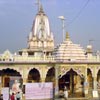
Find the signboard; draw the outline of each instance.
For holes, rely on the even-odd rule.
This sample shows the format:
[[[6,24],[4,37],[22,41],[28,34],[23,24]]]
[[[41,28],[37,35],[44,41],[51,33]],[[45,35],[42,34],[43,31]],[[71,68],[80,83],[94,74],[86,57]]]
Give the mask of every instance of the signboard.
[[[3,100],[9,100],[9,88],[6,87],[1,89],[3,90],[1,91],[3,95]]]
[[[93,92],[93,96],[94,98],[98,98],[99,96],[98,95],[98,91],[94,90]]]
[[[47,99],[53,98],[53,83],[49,82],[47,83],[26,83],[25,90],[25,99],[28,100],[32,99],[33,100],[40,99],[40,100],[44,99],[42,100]]]

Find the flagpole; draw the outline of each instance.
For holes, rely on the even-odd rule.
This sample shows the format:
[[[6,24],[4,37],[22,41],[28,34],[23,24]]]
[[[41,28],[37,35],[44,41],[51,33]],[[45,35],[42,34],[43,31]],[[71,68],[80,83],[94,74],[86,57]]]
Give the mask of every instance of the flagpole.
[[[65,33],[65,20],[64,16],[60,16],[57,18],[61,19],[62,23],[62,27],[63,37],[63,42],[65,37],[65,35],[64,37]]]

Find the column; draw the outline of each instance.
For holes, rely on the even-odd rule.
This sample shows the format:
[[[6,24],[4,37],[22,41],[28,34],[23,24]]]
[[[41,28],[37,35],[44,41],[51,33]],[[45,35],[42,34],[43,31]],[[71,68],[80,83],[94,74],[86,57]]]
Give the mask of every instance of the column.
[[[93,98],[98,98],[99,97],[97,87],[97,72],[96,67],[94,67],[94,71],[93,74],[94,72],[93,79]]]
[[[97,90],[97,79],[96,70],[96,66],[94,69],[93,75],[94,73],[93,78],[93,89],[96,90]]]
[[[55,90],[55,96],[57,96],[59,92],[59,78],[58,80],[59,72],[59,66],[57,64],[55,67],[55,88],[54,86]]]
[[[39,69],[41,80],[41,82],[45,82],[46,76],[48,70],[46,66],[40,66],[43,67]]]
[[[24,86],[27,82],[27,78],[24,78],[23,76],[23,84]]]
[[[24,67],[23,70],[22,76],[23,80],[23,84],[24,86],[27,82],[28,74],[28,70],[29,70],[26,66],[22,66]]]
[[[93,77],[93,89],[96,90],[97,90],[97,77]]]
[[[45,78],[41,78],[41,82],[45,82]]]
[[[23,100],[25,100],[25,86],[27,82],[28,74],[28,70],[29,70],[26,65],[24,66],[23,67],[23,72],[22,76],[23,80],[23,89],[24,87],[23,91],[23,95],[22,96]]]
[[[85,97],[89,96],[88,95],[89,85],[87,78],[87,66],[85,69],[85,77],[84,82],[85,80],[84,85],[84,89]]]

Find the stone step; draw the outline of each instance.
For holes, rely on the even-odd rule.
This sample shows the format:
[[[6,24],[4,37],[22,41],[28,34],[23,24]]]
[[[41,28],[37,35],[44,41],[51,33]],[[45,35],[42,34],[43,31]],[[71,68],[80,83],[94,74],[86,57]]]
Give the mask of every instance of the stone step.
[[[53,99],[56,100],[100,100],[100,98],[90,98],[92,99],[86,98],[71,98],[63,99],[65,98],[60,98],[58,99]]]
[[[90,100],[87,98],[69,98],[66,100]]]
[[[62,98],[58,98],[54,100],[90,100],[87,98],[68,98],[66,99]]]

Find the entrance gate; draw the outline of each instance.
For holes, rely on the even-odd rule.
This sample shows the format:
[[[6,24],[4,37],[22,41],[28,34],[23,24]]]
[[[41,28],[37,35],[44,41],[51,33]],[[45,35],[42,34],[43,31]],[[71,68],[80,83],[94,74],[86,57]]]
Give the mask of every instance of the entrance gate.
[[[84,87],[83,85],[84,81],[83,77],[82,77],[76,73],[73,69],[69,69],[71,70],[69,71],[59,79],[59,90],[60,90],[64,91],[64,87],[68,87],[67,88],[69,95],[69,97],[84,97],[84,89],[83,91]]]

